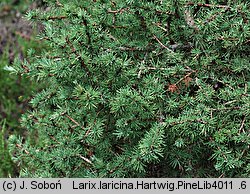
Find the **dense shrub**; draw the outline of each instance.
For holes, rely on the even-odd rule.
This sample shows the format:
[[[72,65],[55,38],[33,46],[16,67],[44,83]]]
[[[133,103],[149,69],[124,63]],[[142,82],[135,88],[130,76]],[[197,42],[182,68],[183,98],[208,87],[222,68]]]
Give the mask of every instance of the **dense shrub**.
[[[50,47],[39,56],[32,49],[25,63],[17,64],[19,72],[39,81],[46,81],[47,87],[35,96],[30,102],[34,110],[24,115],[21,123],[31,133],[35,132],[35,142],[12,136],[10,140],[12,144],[12,149],[17,151],[13,158],[23,166],[21,176],[26,177],[201,177],[250,177],[249,155],[250,103],[249,96],[249,68],[250,8],[248,0],[226,1],[217,0],[201,1],[171,0],[167,1],[153,0],[116,0],[112,1],[100,0],[62,0],[58,1],[48,1],[49,8],[42,12],[37,10],[31,12],[26,16],[32,21],[41,21],[46,27],[40,37]]]

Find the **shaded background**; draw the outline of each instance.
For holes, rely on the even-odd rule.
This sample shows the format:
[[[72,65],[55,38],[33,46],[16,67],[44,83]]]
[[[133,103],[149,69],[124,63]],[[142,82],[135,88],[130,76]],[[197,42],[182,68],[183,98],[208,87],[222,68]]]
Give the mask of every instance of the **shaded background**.
[[[28,102],[33,93],[38,90],[39,86],[35,83],[33,83],[27,78],[23,78],[19,75],[13,74],[13,67],[14,59],[17,58],[23,60],[29,48],[33,48],[39,50],[42,46],[35,37],[39,29],[25,20],[24,15],[31,9],[35,9],[43,6],[43,2],[40,0],[33,1],[29,0],[0,0],[0,177],[14,177],[18,176],[18,164],[17,166],[13,164],[9,155],[7,142],[8,136],[14,133],[25,136],[25,130],[21,128],[19,122],[21,114],[29,108]]]

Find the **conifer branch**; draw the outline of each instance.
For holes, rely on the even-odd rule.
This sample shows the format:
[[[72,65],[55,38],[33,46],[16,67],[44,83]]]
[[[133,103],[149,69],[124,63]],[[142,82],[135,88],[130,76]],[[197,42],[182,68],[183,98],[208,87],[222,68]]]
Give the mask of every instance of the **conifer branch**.
[[[80,61],[80,62],[82,66],[89,75],[90,73],[90,72],[88,68],[83,59],[77,51],[73,45],[72,42],[70,42],[68,37],[66,37],[66,43],[70,46],[72,53],[74,53]]]
[[[209,123],[201,119],[196,119],[194,120],[184,120],[177,122],[173,122],[169,124],[172,125],[177,125],[187,123],[198,123],[205,124]]]
[[[155,50],[155,48],[144,48],[132,47],[128,47],[125,46],[121,47],[117,47],[122,51],[134,51],[147,52]]]
[[[226,162],[228,161],[228,160],[225,154],[224,154],[219,146],[217,146],[218,151],[219,150],[223,157]]]
[[[217,148],[220,152],[225,161],[227,162],[228,160],[226,156],[222,151],[220,147],[217,145],[216,146]],[[211,137],[209,137],[209,138],[211,142],[215,142],[215,140]]]
[[[137,6],[139,7],[135,7],[136,9],[139,8],[146,11],[153,11],[157,14],[161,14],[172,15],[174,16],[176,14],[170,11],[164,11],[153,8],[147,7]]]
[[[41,162],[42,161],[38,158],[34,156],[36,155],[32,155],[28,150],[24,149],[23,150],[23,146],[17,143],[15,145],[17,149],[18,147],[19,151],[20,149],[22,153],[23,152],[32,158],[37,160],[37,161]],[[39,151],[41,150],[36,150]]]
[[[88,23],[86,19],[83,20],[83,25],[84,25],[86,29],[86,33],[88,40],[88,44],[91,48],[91,35],[88,29]]]

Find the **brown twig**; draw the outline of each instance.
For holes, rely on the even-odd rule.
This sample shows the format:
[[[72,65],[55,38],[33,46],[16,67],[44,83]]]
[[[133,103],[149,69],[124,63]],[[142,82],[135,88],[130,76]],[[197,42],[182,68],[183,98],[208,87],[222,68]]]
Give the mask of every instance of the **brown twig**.
[[[222,108],[215,109],[213,108],[209,110],[213,111],[217,111],[230,110],[238,110],[242,108],[243,107],[230,107],[228,108]]]
[[[168,31],[166,28],[162,27],[160,23],[156,23],[154,22],[152,23],[161,29],[165,32],[169,32]]]
[[[15,34],[20,36],[20,37],[29,41],[31,40],[31,37],[30,36],[18,31],[16,31]],[[41,41],[35,40],[39,42]]]
[[[193,6],[206,7],[210,7],[214,8],[212,7],[219,8],[230,9],[231,7],[224,5],[220,5],[208,4],[198,3],[196,4],[192,2],[190,2],[185,5],[189,6]]]
[[[79,154],[79,157],[85,161],[90,164],[92,164],[92,162],[88,159]]]
[[[51,20],[59,20],[66,19],[68,17],[66,16],[51,16],[46,19]]]
[[[127,26],[117,26],[113,25],[109,27],[116,29],[115,28],[123,29],[128,28]]]
[[[129,47],[123,46],[125,47],[118,47],[118,49],[120,49],[122,51],[134,51],[147,52],[155,50],[155,48],[145,48],[133,47]]]
[[[108,10],[108,13],[116,14],[119,13],[123,13],[123,12],[128,10],[131,8],[122,8],[118,10]]]
[[[248,87],[247,81],[246,80],[245,75],[242,71],[242,75],[245,83],[244,92],[244,94],[247,95]]]
[[[128,47],[119,47],[120,50],[125,51],[138,51],[139,49],[138,48]]]
[[[189,86],[189,82],[193,79],[189,77],[191,76],[190,75],[198,71],[193,70],[189,67],[187,66],[186,68],[190,71],[191,69],[191,72],[190,72],[180,79],[180,80],[173,84],[169,84],[168,86],[168,90],[172,93],[176,92],[176,90],[179,94],[180,90],[179,92],[180,87],[178,86],[183,80],[187,88]]]
[[[67,16],[52,16],[39,18],[39,16],[33,16],[32,19],[36,19],[44,21],[42,20],[62,20],[68,18]]]
[[[228,161],[227,157],[226,156],[223,152],[219,146],[217,146],[218,149],[221,153],[226,162]]]
[[[53,135],[49,135],[49,137],[57,143],[60,144],[60,143]]]
[[[166,46],[154,35],[153,34],[154,39],[164,48],[173,53],[173,51]]]
[[[61,6],[59,7],[63,7],[63,4],[60,3],[59,0],[56,0],[56,5]]]
[[[177,85],[188,77],[192,74],[198,71],[192,70],[194,71],[190,72],[182,78],[177,82],[175,84]]]
[[[243,128],[244,128],[245,120],[246,120],[246,116],[244,116],[244,117],[241,124],[239,131],[240,133],[241,131],[245,132]]]
[[[23,148],[20,144],[16,144],[16,147],[20,149],[23,149]],[[29,155],[30,155],[30,152],[25,149],[24,150],[24,152]]]
[[[82,126],[75,120],[71,117],[69,115],[65,114],[65,116],[69,119],[75,124],[79,127],[80,127],[84,130],[86,129]]]
[[[144,68],[140,68],[140,70],[166,70],[169,68],[162,68],[158,67],[160,68],[156,67],[142,67]]]
[[[187,123],[197,122],[202,124],[206,124],[209,122],[204,121],[201,119],[197,119],[195,120],[184,120],[177,122],[173,122],[169,124],[172,125],[176,125],[180,124]]]
[[[87,137],[89,134],[91,130],[91,128],[89,128],[85,134],[84,137]]]

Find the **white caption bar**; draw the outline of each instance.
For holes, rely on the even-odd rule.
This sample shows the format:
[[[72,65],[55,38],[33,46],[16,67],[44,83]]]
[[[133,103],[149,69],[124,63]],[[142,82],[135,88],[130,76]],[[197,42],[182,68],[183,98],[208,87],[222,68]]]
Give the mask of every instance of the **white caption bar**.
[[[181,179],[167,178],[155,179],[151,178],[147,179],[146,178],[138,179],[82,179],[63,178],[45,179],[8,179],[0,178],[0,194],[8,193],[29,194],[36,194],[43,193],[41,194],[62,193],[78,194],[83,193],[108,193],[110,194],[119,192],[119,194],[126,193],[137,193],[141,192],[146,193],[152,192],[157,193],[190,193],[194,194],[211,193],[219,193],[223,192],[230,193],[250,193],[250,179],[230,179],[226,178],[218,179],[205,178],[197,179]]]

